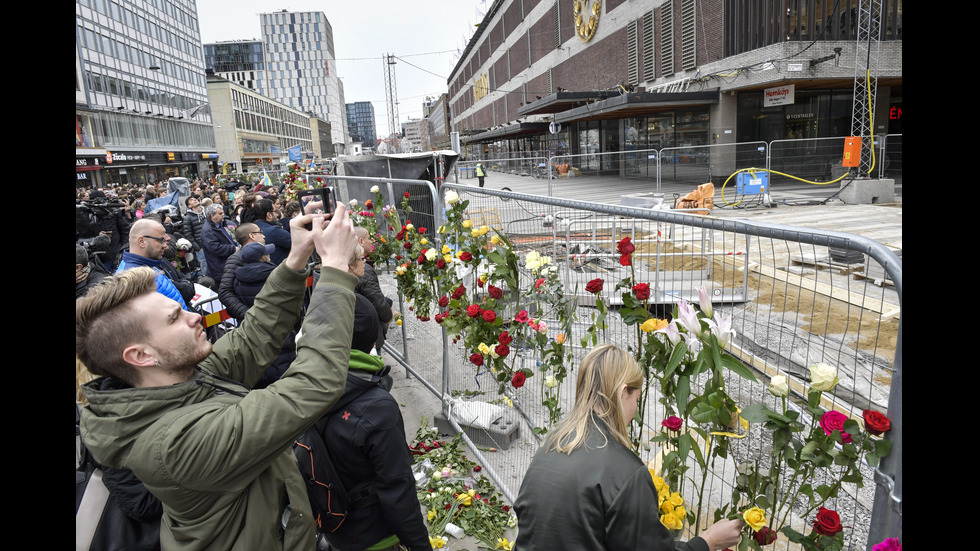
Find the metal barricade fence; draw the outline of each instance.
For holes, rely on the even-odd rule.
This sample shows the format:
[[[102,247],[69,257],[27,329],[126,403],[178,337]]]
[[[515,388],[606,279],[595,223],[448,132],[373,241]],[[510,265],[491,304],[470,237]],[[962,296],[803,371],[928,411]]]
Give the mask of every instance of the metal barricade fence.
[[[878,169],[878,178],[890,178],[895,179],[897,183],[901,182],[902,174],[902,134],[890,134],[881,136]]]
[[[842,176],[848,169],[842,166],[843,153],[846,137],[830,137],[824,138],[777,140],[770,142],[767,159],[767,167],[774,172],[771,176],[771,184],[787,183],[791,180],[779,173],[788,174],[804,180],[819,182],[826,182]]]
[[[883,245],[859,236],[799,228],[706,218],[678,213],[589,203],[478,188],[468,185],[444,184],[442,192],[451,189],[470,202],[466,213],[475,225],[486,225],[508,236],[522,259],[530,251],[549,256],[560,269],[565,292],[575,307],[577,318],[566,338],[575,352],[559,405],[568,412],[573,402],[575,367],[588,350],[580,345],[594,309],[594,299],[583,288],[590,279],[605,278],[604,296],[611,309],[618,308],[614,283],[626,276],[614,244],[626,235],[636,243],[637,278],[649,280],[655,315],[665,316],[679,299],[695,300],[698,286],[706,285],[714,296],[715,309],[732,317],[735,336],[726,350],[754,372],[759,383],[732,377],[727,381],[730,394],[743,406],[759,402],[774,408],[775,399],[767,390],[769,379],[778,374],[790,378],[793,397],[805,405],[809,366],[822,362],[837,366],[841,381],[826,404],[860,420],[863,408],[887,411],[892,421],[892,452],[875,471],[863,466],[866,487],[853,493],[844,493],[827,503],[841,514],[843,525],[851,527],[846,542],[847,549],[862,549],[885,536],[888,528],[898,526],[893,515],[901,495],[901,260]],[[467,359],[469,352],[447,340],[438,324],[405,316],[403,350],[389,350],[443,400],[443,413],[452,419],[450,408],[461,402],[475,400],[503,404],[495,377],[480,372]],[[543,377],[531,378],[521,389],[506,388],[514,409],[505,408],[520,427],[519,435],[505,433],[498,445],[477,445],[466,436],[476,460],[484,465],[506,498],[513,500],[541,438],[533,429],[547,426],[547,412],[542,405]],[[746,438],[732,441],[731,458],[707,473],[709,505],[718,506],[733,489],[740,465],[768,461],[772,450],[760,427],[751,427]],[[886,275],[881,286],[838,269],[833,259],[840,255],[864,255]],[[626,347],[638,334],[611,311],[600,341]],[[665,414],[654,386],[642,414],[649,437],[658,431]],[[515,342],[515,361],[534,372],[539,359]],[[788,525],[803,533],[809,520],[793,516]],[[870,481],[892,480],[892,494],[875,487]],[[658,450],[655,446],[641,450],[641,460],[650,461]],[[473,271],[466,286],[476,285],[477,271]],[[443,342],[442,354],[434,353],[435,342]],[[551,326],[547,311],[536,314]],[[388,180],[393,187],[412,184]],[[438,198],[432,210],[442,211]]]

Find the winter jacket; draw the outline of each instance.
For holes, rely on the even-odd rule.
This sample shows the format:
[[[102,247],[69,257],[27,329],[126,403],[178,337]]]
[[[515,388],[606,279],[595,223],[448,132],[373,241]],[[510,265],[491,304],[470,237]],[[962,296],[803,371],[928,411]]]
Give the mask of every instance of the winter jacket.
[[[364,275],[360,277],[355,292],[368,298],[377,312],[381,329],[376,344],[376,348],[380,352],[385,342],[389,324],[393,318],[393,313],[388,300],[383,293],[376,273],[372,265],[365,263]]]
[[[315,544],[315,526],[307,492],[291,448],[292,441],[324,414],[343,392],[352,338],[355,276],[324,267],[305,319],[306,334],[297,341],[297,357],[284,376],[267,389],[250,391],[245,385],[253,385],[280,350],[268,343],[281,342],[297,322],[309,272],[297,272],[283,265],[274,270],[240,327],[221,338],[188,381],[163,387],[102,389],[104,378],[93,381],[83,388],[88,403],[81,415],[82,436],[97,462],[114,467],[131,469],[164,506],[161,540],[163,550],[311,550]]]
[[[201,237],[207,268],[207,275],[217,282],[222,277],[225,261],[229,256],[237,250],[237,245],[228,230],[224,220],[221,225],[216,225],[211,220],[207,220],[202,228]]]
[[[279,223],[271,224],[264,220],[256,220],[255,223],[260,229],[265,237],[265,243],[276,246],[275,252],[270,255],[272,263],[276,265],[280,264],[288,255],[291,248],[291,237],[289,232],[283,229]]]
[[[204,225],[208,220],[202,209],[201,214],[189,209],[184,213],[184,229],[187,235],[195,245],[195,252],[203,249],[203,244],[201,236],[201,231]]]
[[[240,301],[250,308],[254,303],[255,297],[259,292],[269,276],[275,268],[274,264],[267,262],[253,262],[243,264],[235,270],[234,292]]]
[[[234,285],[235,281],[235,270],[242,265],[241,253],[240,249],[227,258],[219,286],[218,292],[219,300],[225,308],[227,312],[240,323],[244,318],[249,306],[242,302],[235,293]]]
[[[539,448],[524,477],[515,505],[518,522],[518,537],[514,546],[516,550],[529,551],[562,549],[597,550],[708,551],[707,543],[698,536],[687,542],[676,542],[659,519],[658,496],[648,469],[633,452],[610,437],[602,421],[596,420],[585,444],[569,454]]]
[[[338,475],[348,490],[367,481],[373,482],[373,495],[351,505],[347,518],[336,531],[326,535],[331,545],[345,551],[361,551],[394,535],[411,550],[431,549],[417,494],[412,467],[412,456],[408,447],[403,420],[398,403],[388,392],[379,386],[379,379],[385,372],[383,359],[355,349],[351,351],[350,364],[344,396],[338,401],[339,408],[332,412],[322,426],[321,436],[330,446],[331,457]]]
[[[155,280],[157,287],[157,291],[181,304],[183,309],[188,310],[188,307],[180,291],[165,271],[167,261],[163,260],[155,260],[131,253],[126,251],[115,273],[119,273],[128,269],[140,266],[145,266],[153,268],[157,273]]]

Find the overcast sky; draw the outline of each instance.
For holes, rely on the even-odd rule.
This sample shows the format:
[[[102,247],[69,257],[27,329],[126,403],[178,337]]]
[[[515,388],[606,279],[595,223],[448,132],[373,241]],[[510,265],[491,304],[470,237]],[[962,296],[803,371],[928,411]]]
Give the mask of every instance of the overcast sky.
[[[345,102],[369,101],[373,102],[379,137],[388,133],[383,55],[390,53],[403,59],[397,62],[395,75],[399,103],[398,108],[400,122],[423,116],[421,105],[426,96],[436,96],[447,91],[447,79],[465,45],[491,2],[486,0],[357,0],[340,2],[336,0],[286,0],[281,3],[253,0],[197,0],[202,43],[261,37],[258,14],[279,11],[324,11],[333,29],[338,72],[344,84]]]

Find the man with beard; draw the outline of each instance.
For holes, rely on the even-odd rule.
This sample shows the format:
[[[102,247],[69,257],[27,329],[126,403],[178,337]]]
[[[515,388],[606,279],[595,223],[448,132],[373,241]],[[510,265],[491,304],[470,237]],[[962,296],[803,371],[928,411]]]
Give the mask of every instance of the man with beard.
[[[356,277],[346,271],[357,240],[342,204],[328,224],[324,216],[306,215],[293,220],[291,252],[285,261],[273,271],[241,326],[210,345],[199,315],[182,310],[178,303],[156,292],[152,271],[138,268],[113,276],[76,303],[76,354],[99,378],[82,387],[88,403],[81,413],[82,440],[100,464],[131,469],[164,506],[161,539],[162,549],[263,549],[310,550],[315,544],[315,523],[305,486],[291,448],[292,441],[328,410],[344,390],[353,324]],[[322,271],[304,321],[304,335],[297,340],[297,357],[283,377],[264,390],[249,390],[280,350],[283,341],[298,319],[309,272],[307,261],[315,248],[322,259]]]
[[[151,218],[143,218],[134,223],[130,232],[129,250],[124,252],[116,274],[136,267],[145,266],[155,269],[157,289],[159,293],[178,302],[182,308],[187,309],[187,304],[193,297],[195,293],[193,283],[182,278],[175,268],[163,256],[169,245],[171,238],[162,224],[158,221]]]

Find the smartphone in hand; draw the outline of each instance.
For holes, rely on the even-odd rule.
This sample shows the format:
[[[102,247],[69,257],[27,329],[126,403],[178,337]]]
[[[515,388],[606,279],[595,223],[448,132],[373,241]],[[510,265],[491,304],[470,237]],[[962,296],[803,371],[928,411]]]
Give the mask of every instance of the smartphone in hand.
[[[301,207],[302,214],[330,214],[334,212],[335,208],[335,201],[334,190],[331,186],[299,191],[298,197]],[[312,229],[312,224],[307,224],[307,229]]]

